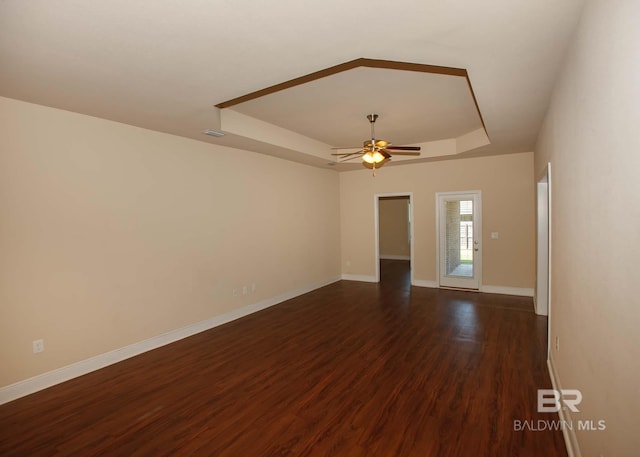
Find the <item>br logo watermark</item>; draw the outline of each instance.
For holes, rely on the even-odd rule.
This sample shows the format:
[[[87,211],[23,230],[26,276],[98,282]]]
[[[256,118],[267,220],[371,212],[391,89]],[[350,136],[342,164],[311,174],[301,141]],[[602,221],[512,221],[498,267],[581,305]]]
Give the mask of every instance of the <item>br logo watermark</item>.
[[[581,392],[576,389],[565,389],[561,390],[549,389],[539,389],[537,392],[537,409],[538,413],[557,413],[561,411],[570,411],[574,413],[579,413],[578,405],[582,402],[583,397]],[[574,430],[574,422],[570,420],[543,420],[514,420],[514,431],[541,431],[564,430]],[[604,420],[578,420],[575,426],[576,430],[595,431],[601,431],[606,429],[606,425]],[[564,417],[561,413],[560,417]]]
[[[579,412],[577,405],[581,403],[582,399],[582,395],[580,391],[576,389],[565,389],[561,390],[549,389],[538,389],[537,394],[537,411],[541,413],[552,413],[560,411],[561,408],[565,410],[568,409],[574,412]]]

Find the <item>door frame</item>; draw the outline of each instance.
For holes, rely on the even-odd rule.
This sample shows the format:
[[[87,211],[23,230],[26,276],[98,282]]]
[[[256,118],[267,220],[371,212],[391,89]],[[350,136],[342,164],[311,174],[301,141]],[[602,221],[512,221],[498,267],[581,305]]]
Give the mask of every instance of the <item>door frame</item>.
[[[537,199],[536,216],[537,233],[536,242],[536,249],[537,253],[536,258],[536,276],[535,305],[535,313],[539,315],[549,315],[551,276],[551,266],[550,264],[551,254],[551,165],[549,162],[536,185],[536,195]]]
[[[482,253],[483,249],[482,232],[482,194],[480,190],[473,190],[469,191],[458,191],[436,192],[435,196],[436,224],[436,277],[437,287],[449,287],[441,285],[440,265],[441,261],[440,216],[440,197],[459,195],[473,195],[476,203],[476,210],[477,214],[474,214],[474,226],[477,230],[478,251],[474,251],[474,274],[478,280],[478,288],[464,289],[472,291],[480,291],[482,288]]]
[[[410,281],[412,286],[414,283],[414,247],[415,243],[414,232],[414,217],[413,210],[414,206],[413,199],[413,192],[400,192],[398,193],[382,193],[374,195],[374,227],[375,233],[374,237],[375,247],[375,282],[380,282],[380,263],[379,240],[379,200],[383,197],[408,197],[409,203],[410,233]]]
[[[552,208],[551,163],[548,162],[543,174],[537,182],[536,187],[537,206],[536,211],[536,223],[537,227],[536,248],[536,274],[535,313],[547,316],[547,361],[550,362],[552,344],[551,340],[552,336],[552,303],[551,299],[552,277],[552,266],[551,262],[552,250]],[[545,225],[544,215],[546,209],[546,223]],[[544,240],[546,234],[546,247]]]

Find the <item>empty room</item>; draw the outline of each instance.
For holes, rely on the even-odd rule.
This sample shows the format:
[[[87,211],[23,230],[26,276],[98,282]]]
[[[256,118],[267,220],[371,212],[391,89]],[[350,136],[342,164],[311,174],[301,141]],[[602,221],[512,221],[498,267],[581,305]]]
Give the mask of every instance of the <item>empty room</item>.
[[[270,2],[7,0],[0,2],[0,456],[130,456],[637,457],[640,404],[640,302],[635,286],[640,248],[640,3],[633,0],[424,1]]]

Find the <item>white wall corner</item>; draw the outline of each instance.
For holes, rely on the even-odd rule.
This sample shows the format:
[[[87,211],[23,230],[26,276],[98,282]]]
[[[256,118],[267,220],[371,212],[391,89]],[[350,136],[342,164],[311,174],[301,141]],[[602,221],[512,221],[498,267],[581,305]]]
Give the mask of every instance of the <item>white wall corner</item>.
[[[16,383],[0,388],[0,405],[97,370],[146,352],[227,323],[333,283],[338,281],[342,278],[337,276],[293,290],[284,293],[203,321],[181,328],[105,353],[50,371]]]

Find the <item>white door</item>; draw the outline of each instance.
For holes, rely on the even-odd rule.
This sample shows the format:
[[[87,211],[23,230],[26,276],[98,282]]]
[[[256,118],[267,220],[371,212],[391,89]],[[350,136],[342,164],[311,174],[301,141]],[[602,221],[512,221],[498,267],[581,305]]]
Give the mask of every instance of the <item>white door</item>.
[[[450,287],[472,289],[480,289],[481,267],[481,192],[463,192],[459,193],[437,193],[439,257],[439,286],[444,287]]]

